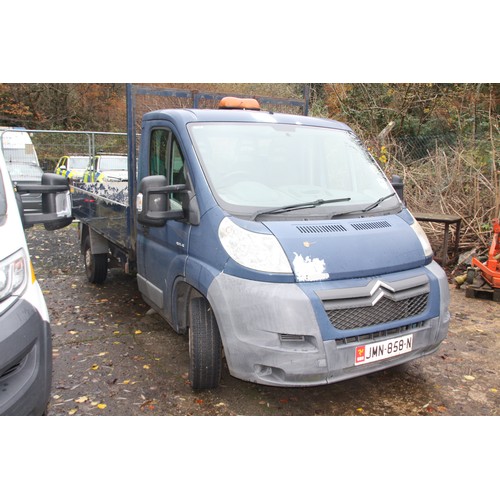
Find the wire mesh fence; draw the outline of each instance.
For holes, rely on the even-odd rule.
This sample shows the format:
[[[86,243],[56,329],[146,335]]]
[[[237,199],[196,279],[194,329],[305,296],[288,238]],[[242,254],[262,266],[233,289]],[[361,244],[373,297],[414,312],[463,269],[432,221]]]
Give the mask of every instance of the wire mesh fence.
[[[91,157],[97,154],[112,154],[127,155],[127,133],[102,132],[84,131],[80,132],[74,131],[54,131],[30,130],[29,133],[38,155],[40,165],[44,171],[50,172],[53,171],[59,159],[63,156],[87,156]]]
[[[436,151],[444,151],[451,153],[459,149],[467,149],[476,151],[476,153],[485,156],[491,154],[492,143],[490,138],[484,137],[477,138],[457,135],[459,134],[444,134],[440,135],[402,136],[395,138],[392,142],[394,152],[399,160],[407,163],[429,157],[435,155]],[[499,137],[495,137],[495,147],[500,146]]]

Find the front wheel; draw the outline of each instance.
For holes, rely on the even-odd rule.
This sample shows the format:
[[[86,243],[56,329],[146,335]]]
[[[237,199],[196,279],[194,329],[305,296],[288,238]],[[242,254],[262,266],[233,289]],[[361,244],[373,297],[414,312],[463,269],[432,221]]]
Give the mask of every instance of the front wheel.
[[[220,381],[222,368],[222,344],[216,320],[212,310],[207,300],[202,297],[196,297],[191,300],[190,305],[189,345],[190,365],[190,380],[193,389],[212,389],[217,387]]]
[[[93,254],[91,251],[90,237],[86,236],[84,243],[83,251],[86,274],[89,282],[96,284],[100,284],[104,282],[107,276],[108,264],[108,254]]]

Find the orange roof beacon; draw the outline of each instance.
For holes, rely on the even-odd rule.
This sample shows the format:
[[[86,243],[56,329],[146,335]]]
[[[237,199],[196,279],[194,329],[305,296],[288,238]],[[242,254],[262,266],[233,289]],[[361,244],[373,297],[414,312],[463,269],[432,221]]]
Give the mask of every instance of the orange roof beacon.
[[[244,98],[232,97],[228,96],[223,98],[219,103],[219,109],[234,109],[249,110],[260,111],[260,106],[259,102],[255,99],[251,98]]]

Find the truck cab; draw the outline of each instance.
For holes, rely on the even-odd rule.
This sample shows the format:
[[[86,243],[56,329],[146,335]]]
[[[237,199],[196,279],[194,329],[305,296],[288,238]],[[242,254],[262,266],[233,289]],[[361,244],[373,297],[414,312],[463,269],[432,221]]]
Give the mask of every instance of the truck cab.
[[[231,375],[244,380],[275,386],[306,386],[330,383],[394,366],[435,352],[447,334],[449,319],[449,292],[446,274],[433,259],[432,250],[425,234],[373,158],[348,125],[330,120],[262,111],[256,102],[238,101],[220,105],[223,109],[179,109],[148,112],[143,118],[138,174],[139,185],[135,210],[137,279],[144,300],[178,331],[189,334],[190,376],[193,389],[217,388],[221,375],[223,353]]]

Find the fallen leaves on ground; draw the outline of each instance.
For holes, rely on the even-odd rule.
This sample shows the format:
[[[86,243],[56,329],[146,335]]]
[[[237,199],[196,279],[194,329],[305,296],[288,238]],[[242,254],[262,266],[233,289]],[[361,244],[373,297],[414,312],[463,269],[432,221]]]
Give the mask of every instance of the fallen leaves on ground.
[[[140,405],[140,409],[142,410],[146,409],[150,410],[154,410],[156,408],[155,404],[156,405],[159,403],[154,399],[150,399],[145,401]]]

